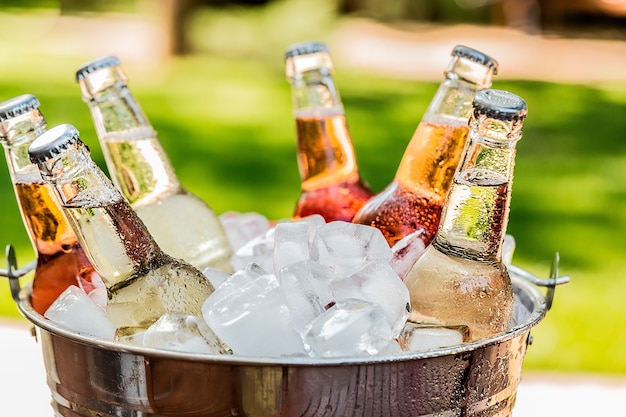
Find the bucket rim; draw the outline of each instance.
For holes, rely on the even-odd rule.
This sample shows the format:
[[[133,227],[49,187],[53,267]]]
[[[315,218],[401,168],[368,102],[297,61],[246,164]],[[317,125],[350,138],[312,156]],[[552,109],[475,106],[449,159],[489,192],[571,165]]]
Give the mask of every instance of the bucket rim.
[[[100,339],[93,336],[74,332],[45,318],[34,310],[29,301],[31,287],[29,283],[20,292],[17,306],[20,313],[38,329],[77,343],[120,353],[141,355],[154,358],[164,358],[189,361],[196,361],[227,365],[276,366],[322,366],[368,365],[382,363],[390,363],[420,360],[466,353],[495,344],[499,344],[517,337],[524,332],[528,332],[545,317],[547,310],[546,299],[534,285],[524,278],[511,273],[511,279],[513,286],[525,294],[532,303],[532,310],[525,321],[512,327],[508,330],[490,338],[448,347],[419,352],[398,354],[380,355],[369,357],[344,357],[318,358],[289,356],[273,357],[195,353],[191,353],[127,345],[111,340]]]

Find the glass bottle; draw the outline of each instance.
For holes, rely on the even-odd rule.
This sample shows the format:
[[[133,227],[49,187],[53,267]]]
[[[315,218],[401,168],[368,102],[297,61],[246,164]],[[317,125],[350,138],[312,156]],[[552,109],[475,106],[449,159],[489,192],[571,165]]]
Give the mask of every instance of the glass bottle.
[[[353,222],[373,226],[379,228],[391,246],[410,234],[421,230],[419,237],[426,246],[432,240],[437,230],[444,202],[467,140],[468,130],[467,124],[472,108],[472,100],[477,92],[491,86],[492,76],[497,73],[498,64],[494,59],[474,49],[460,45],[453,48],[451,61],[444,72],[445,76],[417,128],[405,151],[393,180],[386,188],[366,203],[356,215]]]
[[[301,193],[295,209],[294,217],[304,217],[315,214],[322,215],[327,222],[335,220],[351,221],[355,214],[374,194],[360,176],[342,102],[332,77],[333,66],[328,48],[323,42],[304,42],[289,46],[285,56],[287,78],[291,85],[292,98],[297,134],[297,157],[301,180]]]
[[[61,205],[89,259],[103,278],[108,293],[107,316],[118,328],[146,328],[166,312],[178,312],[201,316],[201,305],[213,291],[213,286],[199,270],[182,260],[173,258],[162,251],[144,224],[121,193],[91,159],[88,147],[80,141],[77,130],[72,125],[64,124],[50,129],[35,140],[29,148],[30,159],[39,167],[42,178],[51,184]]]
[[[36,312],[43,315],[48,308],[69,285],[81,286],[87,293],[93,289],[91,282],[94,269],[78,243],[77,239],[49,185],[42,180],[38,168],[28,159],[28,147],[46,128],[46,121],[39,109],[40,103],[36,96],[25,94],[0,103],[0,141],[4,148],[8,168],[23,221],[37,257],[37,263],[33,279],[30,302]]]
[[[470,328],[470,340],[483,339],[508,329],[512,314],[513,296],[510,278],[502,259],[502,246],[508,221],[510,197],[517,142],[521,138],[523,121],[527,113],[526,103],[518,96],[502,90],[484,90],[477,94],[473,103],[473,114],[469,122],[469,142],[458,170],[455,175],[442,215],[442,219],[435,237],[430,245],[409,271],[404,281],[409,289],[412,309],[410,321],[454,325],[466,325]]]
[[[184,259],[201,270],[210,266],[228,271],[232,270],[229,262],[232,250],[219,219],[211,208],[200,199],[183,188],[175,174],[174,169],[157,136],[155,131],[128,87],[127,78],[119,60],[113,56],[105,56],[84,64],[77,70],[76,79],[80,86],[83,100],[88,104],[112,181],[120,189],[161,247],[172,256]]]

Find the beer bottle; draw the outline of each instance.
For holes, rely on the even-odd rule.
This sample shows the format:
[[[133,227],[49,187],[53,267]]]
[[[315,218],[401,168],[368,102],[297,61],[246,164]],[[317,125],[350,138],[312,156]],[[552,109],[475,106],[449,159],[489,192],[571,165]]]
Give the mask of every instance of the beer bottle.
[[[108,297],[107,316],[118,329],[129,328],[146,328],[166,312],[178,312],[201,316],[201,305],[212,292],[214,288],[199,270],[182,260],[173,258],[162,251],[129,203],[90,157],[89,148],[80,141],[77,130],[72,125],[65,124],[54,127],[38,137],[29,148],[30,160],[37,165],[43,179],[51,184],[60,203],[90,261],[103,278]]]
[[[91,281],[94,270],[79,244],[49,185],[42,180],[38,169],[28,158],[28,147],[46,128],[46,121],[39,109],[40,103],[36,96],[25,94],[0,103],[0,141],[4,148],[8,168],[23,221],[37,257],[37,263],[34,274],[30,300],[34,310],[43,315],[56,298],[70,285],[76,285],[88,292],[93,288]]]
[[[285,54],[287,78],[291,85],[293,105],[297,134],[297,157],[301,180],[301,193],[295,209],[295,217],[304,217],[315,214],[322,215],[327,222],[337,220],[350,221],[363,204],[374,194],[360,176],[342,102],[332,77],[333,66],[328,48],[323,42],[305,42],[291,45]]]
[[[508,329],[512,315],[513,297],[511,282],[506,268],[502,261],[502,248],[508,220],[510,197],[517,141],[521,138],[523,121],[527,113],[526,103],[518,96],[502,90],[484,90],[477,94],[473,102],[473,114],[469,122],[469,141],[445,204],[437,233],[431,244],[409,271],[404,281],[409,289],[412,309],[409,321],[426,322],[448,325],[466,325],[470,328],[470,340],[483,339]]]
[[[76,79],[80,86],[83,100],[88,104],[112,181],[120,189],[161,247],[172,256],[184,259],[201,270],[210,266],[231,272],[230,259],[232,250],[219,219],[211,208],[181,185],[155,131],[128,87],[126,75],[119,60],[113,56],[107,56],[85,63],[76,71]]]
[[[435,235],[439,223],[442,208],[467,140],[468,129],[467,124],[470,116],[472,100],[478,91],[491,86],[492,77],[497,71],[498,64],[494,59],[476,50],[460,45],[453,48],[452,59],[444,73],[445,77],[426,111],[405,151],[393,180],[386,188],[366,203],[356,215],[352,222],[374,226],[381,230],[391,246],[411,233],[421,231],[419,238],[427,245]]]

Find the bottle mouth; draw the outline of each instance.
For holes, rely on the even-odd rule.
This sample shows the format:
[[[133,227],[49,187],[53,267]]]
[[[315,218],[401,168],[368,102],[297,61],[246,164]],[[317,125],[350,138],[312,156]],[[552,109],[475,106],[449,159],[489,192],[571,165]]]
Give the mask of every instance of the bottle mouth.
[[[87,62],[80,66],[76,73],[76,81],[78,82],[83,79],[88,75],[98,70],[115,66],[120,66],[121,64],[120,60],[115,56],[110,55],[98,58]]]
[[[316,41],[306,41],[293,44],[288,46],[287,50],[285,54],[285,60],[296,56],[309,55],[322,52],[330,54],[330,50],[324,42]]]
[[[78,130],[73,126],[69,124],[61,124],[50,129],[38,137],[29,147],[29,156],[32,162],[36,164],[44,163],[58,155],[73,144],[80,141]]]
[[[452,51],[451,55],[457,57],[461,57],[475,62],[490,69],[497,76],[499,64],[495,59],[488,55],[475,49],[462,45],[457,45]]]
[[[40,104],[39,100],[32,94],[24,94],[5,101],[0,104],[0,122],[2,122],[19,116],[39,108]]]
[[[332,75],[334,69],[330,54],[326,51],[318,51],[313,53],[290,56],[286,60],[286,75],[288,80],[294,80],[301,79],[304,73],[311,71],[320,71],[325,76]]]
[[[483,115],[489,118],[504,121],[523,121],[527,115],[527,104],[522,98],[515,94],[504,90],[490,89],[479,91],[475,96],[473,102],[474,113],[475,117],[479,117]]]

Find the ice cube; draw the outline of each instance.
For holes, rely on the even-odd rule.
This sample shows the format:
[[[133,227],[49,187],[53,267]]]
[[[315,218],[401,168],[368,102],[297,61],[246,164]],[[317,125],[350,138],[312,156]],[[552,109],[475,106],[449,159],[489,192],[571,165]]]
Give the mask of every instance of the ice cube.
[[[403,350],[409,352],[421,352],[446,347],[459,345],[468,339],[469,333],[467,326],[447,327],[432,325],[425,325],[409,322],[405,326],[398,337],[398,341]]]
[[[513,236],[509,234],[505,234],[502,247],[502,260],[505,265],[509,266],[511,265],[514,252],[516,244],[515,240]]]
[[[231,264],[235,271],[242,269],[251,262],[254,262],[270,273],[274,272],[273,260],[274,242],[274,232],[275,228],[270,228],[267,232],[251,240],[236,250],[231,257]]]
[[[105,312],[107,307],[108,296],[106,287],[102,279],[99,274],[94,271],[91,274],[90,286],[91,290],[86,292],[85,287],[82,287],[83,291],[87,293],[90,299],[96,304]]]
[[[383,311],[379,306],[362,300],[347,299],[339,302],[308,324],[304,337],[305,347],[311,356],[318,357],[355,357],[375,355],[387,348],[392,338],[391,332]]]
[[[228,211],[219,216],[219,219],[231,244],[232,249],[235,251],[254,238],[263,235],[270,227],[270,223],[266,217],[258,213],[253,212],[243,213],[232,211]]]
[[[275,227],[274,236],[275,245],[274,248],[274,270],[277,272],[289,265],[310,258],[309,253],[310,242],[313,238],[316,228],[325,223],[324,218],[319,215],[312,215],[292,221],[279,222]]]
[[[250,356],[271,357],[305,353],[302,341],[291,320],[291,315],[282,290],[276,277],[268,274],[259,277],[249,282],[242,287],[230,287],[222,285],[206,300],[202,307],[203,317],[219,338],[230,347],[235,354]]]
[[[231,274],[227,272],[217,268],[207,267],[203,272],[203,273],[211,283],[215,289],[217,288],[231,276]]]
[[[117,341],[124,344],[129,345],[140,347],[144,347],[143,336],[146,330],[145,328],[129,327],[131,328],[119,328],[116,330],[115,339]]]
[[[399,344],[395,339],[391,339],[388,344],[388,345],[383,348],[382,348],[378,354],[381,355],[398,355],[404,353],[404,352]]]
[[[322,313],[326,307],[334,304],[334,299],[330,291],[329,284],[334,277],[332,270],[313,261],[307,259],[282,269],[278,277],[280,285],[285,295],[292,316],[292,320],[296,329],[300,332],[304,331],[306,325],[318,315]]]
[[[115,327],[107,318],[102,308],[95,303],[83,290],[76,286],[69,286],[52,304],[44,314],[45,317],[54,322],[62,325],[76,332],[107,339],[113,339],[115,334]]]
[[[337,301],[350,298],[364,300],[380,306],[392,331],[393,337],[397,336],[404,326],[410,311],[410,298],[408,289],[386,260],[374,260],[367,263],[351,275],[333,280],[330,284],[331,292]]]
[[[366,261],[377,259],[390,260],[392,256],[391,249],[379,229],[369,226],[339,221],[333,221],[320,226],[316,230],[310,249],[311,259],[329,267],[341,274],[350,274],[361,267]]]
[[[223,354],[228,353],[228,351],[219,339],[204,321],[199,317],[182,313],[167,313],[162,316],[143,333],[143,346],[152,348],[194,353]]]
[[[526,322],[531,314],[530,310],[518,293],[514,293],[514,298],[513,313],[511,319],[510,327],[518,326]]]
[[[391,267],[393,268],[403,281],[406,275],[413,265],[425,251],[426,247],[421,237],[424,233],[424,229],[420,229],[406,236],[399,241],[391,248],[393,256],[390,262]]]
[[[277,273],[283,268],[287,266],[309,258],[309,225],[304,222],[299,222],[290,222],[280,223],[276,225],[274,235],[275,246],[274,247],[274,269]]]
[[[255,263],[250,263],[245,268],[234,273],[217,287],[212,294],[213,299],[216,300],[222,297],[228,297],[232,293],[239,291],[239,289],[263,275],[268,273]]]

